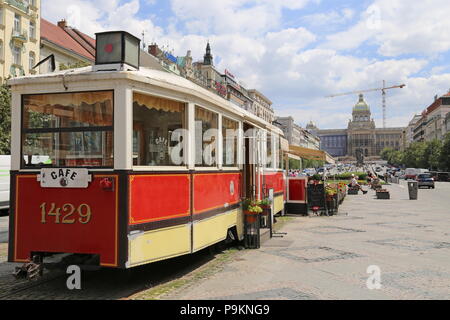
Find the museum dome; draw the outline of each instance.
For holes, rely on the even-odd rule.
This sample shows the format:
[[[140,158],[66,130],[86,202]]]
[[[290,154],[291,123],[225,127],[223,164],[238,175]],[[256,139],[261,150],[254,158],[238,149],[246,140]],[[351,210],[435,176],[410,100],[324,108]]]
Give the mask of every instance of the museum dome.
[[[314,130],[318,129],[314,122],[312,120],[307,124],[306,129],[309,130]]]
[[[354,106],[353,111],[370,111],[370,108],[366,101],[365,102],[363,94],[360,94],[359,97],[359,102]]]

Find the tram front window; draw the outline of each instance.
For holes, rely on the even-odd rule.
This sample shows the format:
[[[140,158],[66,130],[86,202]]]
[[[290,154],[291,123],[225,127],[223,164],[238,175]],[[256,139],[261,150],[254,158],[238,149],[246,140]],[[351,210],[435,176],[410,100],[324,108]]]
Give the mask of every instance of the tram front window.
[[[222,121],[223,139],[223,167],[238,167],[237,160],[238,138],[238,130],[239,126],[238,122],[229,119],[224,116]]]
[[[90,167],[113,168],[113,91],[96,92],[29,95],[23,96],[22,143],[22,150],[23,162],[22,167],[27,168],[52,167]]]
[[[133,100],[133,163],[136,166],[180,166],[184,164],[184,152],[183,148],[186,125],[186,105],[180,102],[138,93],[134,93]]]

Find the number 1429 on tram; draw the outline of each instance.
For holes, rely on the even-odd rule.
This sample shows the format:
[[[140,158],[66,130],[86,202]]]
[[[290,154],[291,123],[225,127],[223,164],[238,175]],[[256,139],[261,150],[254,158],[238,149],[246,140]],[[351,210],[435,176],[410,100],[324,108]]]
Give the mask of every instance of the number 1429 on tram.
[[[28,263],[55,254],[75,254],[98,257],[100,267],[129,268],[196,252],[231,237],[242,240],[244,236],[243,200],[247,198],[260,199],[272,195],[274,214],[284,210],[285,194],[285,175],[283,171],[283,140],[281,130],[188,80],[170,73],[139,67],[139,57],[132,59],[134,50],[139,54],[139,49],[126,47],[131,41],[117,41],[116,37],[135,38],[125,32],[97,34],[97,60],[94,66],[57,73],[16,78],[9,81],[12,91],[12,153],[9,261]],[[121,54],[113,55],[114,50],[126,50],[129,61],[115,61]]]

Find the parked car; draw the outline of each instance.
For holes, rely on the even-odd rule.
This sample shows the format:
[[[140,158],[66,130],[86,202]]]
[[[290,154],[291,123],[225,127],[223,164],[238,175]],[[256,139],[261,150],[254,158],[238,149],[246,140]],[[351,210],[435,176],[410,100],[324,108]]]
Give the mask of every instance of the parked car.
[[[449,182],[450,180],[450,173],[446,172],[439,172],[431,171],[433,172],[429,172],[435,181],[444,182]]]
[[[424,187],[428,187],[428,189],[433,188],[431,189],[435,189],[435,184],[434,179],[433,179],[431,174],[419,174],[417,177],[418,186],[419,188]]]
[[[420,172],[419,173],[418,169],[412,168],[407,168],[405,171],[405,179],[408,180],[415,180]]]
[[[0,210],[9,209],[10,189],[10,172],[11,158],[10,156],[0,155]]]

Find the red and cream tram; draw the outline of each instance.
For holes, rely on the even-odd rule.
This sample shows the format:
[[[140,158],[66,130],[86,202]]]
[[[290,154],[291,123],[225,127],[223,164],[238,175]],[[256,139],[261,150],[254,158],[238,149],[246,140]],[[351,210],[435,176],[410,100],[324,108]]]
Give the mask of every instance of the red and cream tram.
[[[95,66],[57,73],[17,78],[8,82],[12,89],[12,148],[11,205],[9,261],[26,263],[37,257],[60,253],[98,255],[102,267],[129,268],[196,252],[226,239],[230,232],[242,241],[244,219],[242,209],[242,199],[273,196],[274,213],[283,211],[285,200],[285,176],[283,172],[282,147],[284,143],[281,130],[190,81],[170,73],[136,67],[136,63],[112,61],[108,64],[100,62],[116,50],[113,44],[119,43],[114,37],[131,37],[123,32],[97,35],[97,62]],[[140,49],[122,47],[117,50],[129,50],[123,56],[128,57]]]

